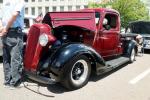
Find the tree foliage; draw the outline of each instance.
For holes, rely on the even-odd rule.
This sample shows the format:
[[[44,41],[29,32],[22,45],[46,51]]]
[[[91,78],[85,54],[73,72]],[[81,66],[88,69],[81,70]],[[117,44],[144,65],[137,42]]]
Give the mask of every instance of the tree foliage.
[[[114,9],[120,12],[121,20],[122,27],[126,27],[129,22],[139,20],[148,20],[149,16],[148,10],[147,9],[143,2],[142,2],[139,0],[110,0],[113,2],[101,3],[89,3],[89,7],[91,8],[95,8],[104,7],[110,6]]]

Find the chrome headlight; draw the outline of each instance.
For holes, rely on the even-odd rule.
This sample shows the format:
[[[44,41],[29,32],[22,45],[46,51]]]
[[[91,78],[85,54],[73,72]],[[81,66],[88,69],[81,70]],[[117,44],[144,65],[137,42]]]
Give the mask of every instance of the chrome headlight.
[[[40,34],[39,41],[40,45],[42,46],[46,46],[48,42],[48,35],[44,34],[42,34],[41,36]]]

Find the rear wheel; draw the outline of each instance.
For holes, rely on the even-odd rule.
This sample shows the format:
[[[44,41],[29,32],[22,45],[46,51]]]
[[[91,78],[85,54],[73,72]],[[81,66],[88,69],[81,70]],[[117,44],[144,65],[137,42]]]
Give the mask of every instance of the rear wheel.
[[[130,63],[133,63],[135,61],[135,57],[136,53],[134,47],[131,51],[130,56],[129,54]]]
[[[64,86],[70,90],[72,90],[80,88],[87,84],[90,76],[91,71],[91,67],[89,59],[85,56],[83,55],[79,55],[81,56],[77,56],[72,59],[64,66],[65,70],[64,75],[64,79],[62,83]]]

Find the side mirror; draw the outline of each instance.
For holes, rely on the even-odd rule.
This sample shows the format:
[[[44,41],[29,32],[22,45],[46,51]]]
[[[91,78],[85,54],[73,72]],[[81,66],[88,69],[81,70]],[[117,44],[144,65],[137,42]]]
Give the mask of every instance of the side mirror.
[[[110,30],[111,29],[110,25],[106,25],[103,27],[107,30]]]
[[[104,28],[107,30],[109,30],[111,28],[109,24],[108,25],[108,20],[105,18],[104,17],[103,23],[102,23]]]

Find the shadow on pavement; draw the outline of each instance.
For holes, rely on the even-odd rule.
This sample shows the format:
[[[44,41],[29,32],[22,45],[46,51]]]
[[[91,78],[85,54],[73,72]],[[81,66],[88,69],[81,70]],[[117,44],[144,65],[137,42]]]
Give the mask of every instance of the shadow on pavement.
[[[92,74],[89,80],[90,81],[88,82],[93,81],[95,82],[105,78],[110,75],[118,71],[128,65],[130,63],[127,63],[114,69],[108,72],[101,75],[98,75]]]
[[[61,94],[65,92],[69,92],[69,90],[68,90],[59,83],[56,84],[50,85],[46,88],[49,90],[49,91],[57,94]]]
[[[61,94],[67,92],[71,92],[68,90],[59,83],[54,84],[50,85],[46,85],[35,82],[33,82],[37,84],[37,88],[38,86],[42,87],[46,87],[48,91],[56,94]],[[117,68],[115,68],[115,69],[111,71],[106,73],[107,74],[97,75],[99,76],[92,74],[89,81],[89,82],[92,81],[96,82],[97,81],[107,77],[108,76],[117,71],[126,66],[128,65],[126,64],[125,64]],[[44,96],[49,97],[55,97],[51,95],[47,95],[39,92],[40,91],[35,91],[29,88],[25,87],[26,88],[31,91]]]
[[[54,98],[56,96],[50,95],[52,94],[47,94],[43,92],[40,91],[41,86],[42,88],[45,87],[49,87],[47,85],[43,84],[30,80],[26,80],[23,84],[25,88],[35,93],[43,96],[48,97]],[[37,88],[36,90],[34,89]]]

